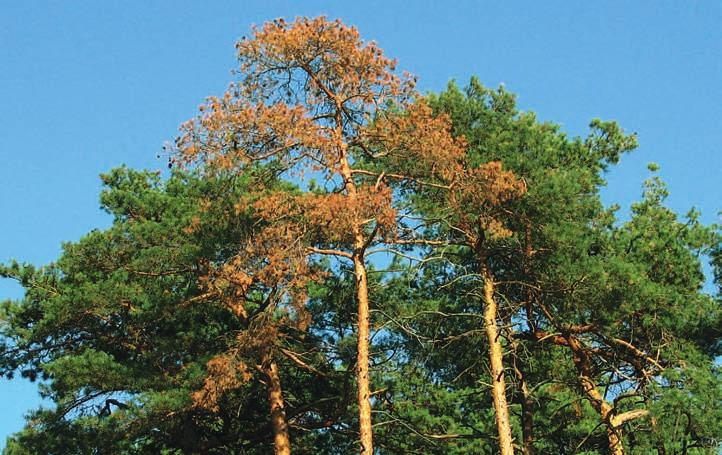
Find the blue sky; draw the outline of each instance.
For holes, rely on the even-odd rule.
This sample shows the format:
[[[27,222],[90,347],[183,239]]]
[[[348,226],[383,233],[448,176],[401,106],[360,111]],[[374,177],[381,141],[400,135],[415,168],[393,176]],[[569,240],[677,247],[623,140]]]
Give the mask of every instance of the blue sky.
[[[625,205],[639,196],[641,181],[647,177],[646,162],[658,162],[671,191],[670,206],[683,213],[693,205],[702,210],[705,222],[718,222],[722,195],[722,55],[722,3],[715,1],[606,1],[602,2],[536,1],[294,1],[168,1],[88,1],[2,2],[0,13],[0,178],[3,188],[0,200],[0,262],[12,258],[39,264],[56,259],[62,242],[76,240],[88,230],[108,225],[109,220],[98,208],[99,174],[119,164],[160,170],[166,163],[156,158],[164,142],[175,137],[179,123],[193,116],[205,96],[222,93],[230,80],[234,61],[233,43],[256,25],[273,18],[324,14],[358,26],[363,37],[376,40],[388,55],[398,58],[400,67],[419,75],[422,90],[441,90],[452,77],[462,83],[475,74],[488,86],[503,84],[518,95],[522,109],[536,111],[541,119],[557,122],[572,135],[584,134],[590,118],[617,119],[627,130],[638,132],[641,146],[610,173],[604,200]],[[36,386],[20,380],[0,380],[0,448],[7,435],[22,428],[22,415],[39,403]],[[21,295],[17,285],[0,281],[0,299]]]

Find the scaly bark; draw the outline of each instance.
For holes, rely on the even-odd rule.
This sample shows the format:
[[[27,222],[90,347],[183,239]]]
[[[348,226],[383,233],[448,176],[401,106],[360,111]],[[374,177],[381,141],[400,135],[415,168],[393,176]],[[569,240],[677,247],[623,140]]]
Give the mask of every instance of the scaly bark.
[[[291,455],[291,450],[290,438],[288,431],[288,425],[285,414],[283,397],[280,379],[278,372],[278,368],[275,362],[269,361],[264,366],[264,371],[267,377],[267,392],[270,409],[272,429],[274,438],[274,453],[277,455]]]
[[[360,454],[369,455],[373,454],[373,440],[370,395],[369,372],[369,346],[370,328],[369,311],[368,282],[364,258],[366,243],[361,225],[356,223],[353,227],[354,246],[353,261],[356,280],[357,320],[357,364],[356,368],[357,390],[357,396],[359,412],[359,424]],[[342,146],[340,156],[340,168],[351,204],[355,204],[357,200],[357,190],[346,155],[345,146]],[[337,119],[339,126],[341,119]]]
[[[484,299],[484,314],[485,330],[489,344],[489,353],[492,381],[492,396],[495,409],[500,453],[502,455],[513,455],[513,440],[509,416],[509,411],[506,396],[506,389],[503,362],[503,347],[501,343],[499,330],[497,322],[497,304],[494,297],[495,287],[493,279],[486,263],[486,259],[482,257],[480,272],[484,285],[483,289]]]
[[[360,441],[361,447],[360,454],[373,454],[372,427],[369,376],[369,338],[370,334],[368,288],[366,271],[362,255],[354,257],[354,267],[356,275],[356,289],[358,308],[358,329],[357,334],[358,338],[357,355],[357,377]]]

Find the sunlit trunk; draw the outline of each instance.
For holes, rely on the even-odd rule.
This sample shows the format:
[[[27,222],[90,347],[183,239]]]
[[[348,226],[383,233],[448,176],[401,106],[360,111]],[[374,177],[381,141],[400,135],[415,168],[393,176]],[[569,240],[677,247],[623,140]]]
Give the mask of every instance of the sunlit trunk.
[[[494,297],[495,289],[492,277],[484,260],[482,260],[480,271],[484,284],[484,315],[485,329],[489,344],[489,351],[492,385],[492,395],[496,416],[500,453],[502,455],[513,455],[513,441],[507,400],[503,361],[503,350],[497,320],[497,304]]]
[[[354,257],[354,267],[356,275],[356,291],[358,307],[358,329],[357,334],[358,338],[357,357],[357,378],[360,432],[361,454],[371,454],[373,450],[369,376],[369,312],[368,289],[366,270],[362,258]]]
[[[354,247],[353,260],[356,283],[357,317],[357,363],[356,368],[357,390],[357,396],[359,412],[359,422],[360,454],[365,455],[371,455],[373,451],[373,440],[370,395],[369,362],[369,344],[370,330],[368,284],[364,255],[366,242],[361,225],[353,225]],[[355,204],[357,200],[356,186],[344,151],[340,156],[341,172],[351,204]]]
[[[277,366],[275,362],[270,362],[264,368],[267,378],[267,392],[270,409],[272,429],[274,438],[274,453],[277,455],[291,455],[291,446],[288,431],[288,426],[284,409],[284,403],[280,379]]]

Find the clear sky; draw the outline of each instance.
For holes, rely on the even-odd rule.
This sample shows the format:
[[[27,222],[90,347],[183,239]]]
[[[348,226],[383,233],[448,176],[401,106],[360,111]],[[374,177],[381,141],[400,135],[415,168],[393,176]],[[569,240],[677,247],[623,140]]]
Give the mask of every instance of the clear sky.
[[[274,18],[324,14],[358,26],[363,37],[376,40],[388,55],[398,58],[400,67],[418,75],[422,90],[441,90],[452,77],[463,83],[475,74],[488,86],[503,84],[518,95],[522,109],[536,111],[542,119],[558,122],[570,135],[584,134],[590,118],[617,119],[627,130],[638,132],[641,146],[610,173],[604,200],[627,205],[640,194],[640,182],[647,177],[646,162],[657,162],[671,190],[670,206],[683,213],[693,205],[702,210],[705,222],[717,222],[722,203],[722,7],[721,1],[610,1],[588,2],[552,1],[275,1],[16,1],[0,1],[0,262],[12,258],[39,264],[47,263],[58,256],[61,242],[76,240],[88,230],[109,225],[109,218],[98,209],[99,174],[121,164],[142,168],[160,169],[166,164],[155,157],[165,141],[175,137],[179,123],[193,116],[205,96],[223,93],[234,65],[234,42],[249,31],[250,26]],[[22,415],[40,403],[35,385],[21,380],[0,380],[0,448],[7,435],[22,428]],[[21,295],[18,286],[0,281],[0,299]]]

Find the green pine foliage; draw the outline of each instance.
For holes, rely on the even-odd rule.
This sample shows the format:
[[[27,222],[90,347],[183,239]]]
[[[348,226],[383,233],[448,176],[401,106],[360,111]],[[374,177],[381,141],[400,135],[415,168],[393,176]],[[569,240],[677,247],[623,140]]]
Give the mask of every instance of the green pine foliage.
[[[354,272],[336,259],[313,262],[322,279],[307,282],[309,326],[295,325],[292,309],[267,305],[274,291],[258,285],[247,290],[246,316],[233,311],[224,299],[238,288],[230,282],[209,293],[208,271],[229,263],[262,226],[250,202],[266,191],[302,192],[271,169],[258,167],[234,177],[175,170],[167,180],[156,173],[117,168],[102,176],[101,207],[114,218],[111,226],[65,245],[57,261],[42,267],[11,262],[0,267],[2,277],[16,280],[26,289],[23,299],[3,302],[0,318],[0,373],[7,378],[17,374],[37,382],[49,405],[28,414],[26,427],[8,439],[5,454],[260,454],[274,451],[264,376],[259,371],[269,351],[278,363],[293,450],[298,453],[354,453],[358,436],[354,376],[356,354]],[[664,205],[669,190],[653,174],[627,218],[618,216],[618,207],[604,207],[599,194],[607,170],[636,147],[636,137],[625,133],[616,123],[593,120],[587,138],[570,138],[558,127],[517,109],[513,93],[489,89],[474,79],[463,89],[453,83],[429,100],[436,113],[450,116],[455,133],[468,141],[467,161],[472,167],[498,160],[525,183],[525,195],[501,202],[492,215],[480,207],[468,208],[474,217],[494,216],[510,234],[489,241],[487,255],[495,282],[514,441],[519,453],[558,454],[605,454],[610,452],[608,427],[621,434],[626,454],[717,454],[722,440],[722,379],[719,362],[722,334],[722,238],[718,227],[704,225],[694,209],[682,217]],[[407,246],[388,244],[387,258],[369,267],[373,331],[371,341],[374,436],[378,454],[498,454],[484,323],[477,256],[468,245],[457,244],[449,224],[406,224],[425,238],[444,239],[449,243]],[[440,219],[447,211],[443,194],[432,188],[405,184],[394,190],[394,203],[424,220]],[[198,393],[213,375],[213,360],[230,358],[229,383],[219,389],[212,407],[198,402]],[[611,411],[605,418],[586,387],[591,382]],[[373,163],[409,172],[414,162]],[[714,296],[704,266],[710,258],[717,292]]]

